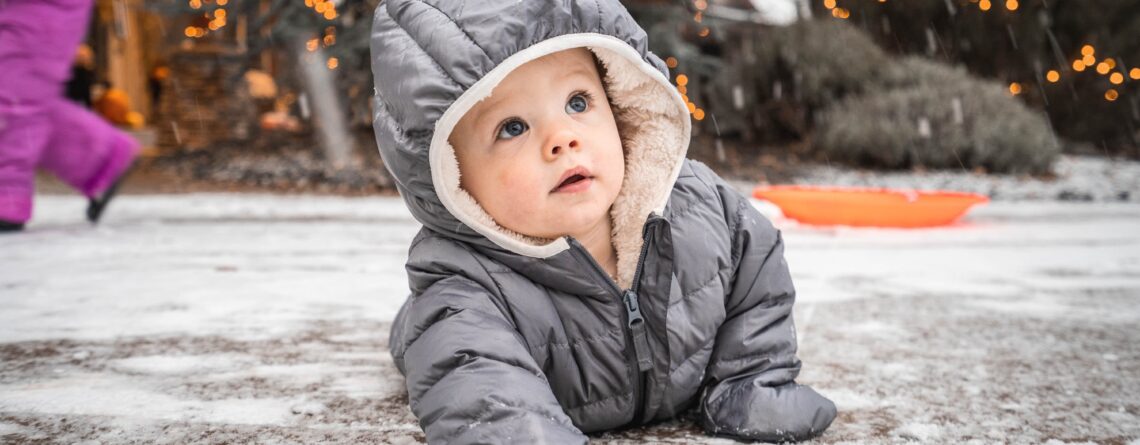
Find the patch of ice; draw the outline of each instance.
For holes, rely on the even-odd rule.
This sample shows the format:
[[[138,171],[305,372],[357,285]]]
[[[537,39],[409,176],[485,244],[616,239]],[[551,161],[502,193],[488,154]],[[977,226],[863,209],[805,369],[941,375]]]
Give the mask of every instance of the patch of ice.
[[[43,382],[0,385],[0,411],[33,412],[45,414],[107,416],[119,416],[133,418],[247,424],[285,425],[290,414],[288,410],[289,401],[275,398],[257,399],[185,400],[142,389],[134,379],[111,376],[104,374],[74,374]]]
[[[882,405],[882,401],[865,394],[857,393],[849,389],[829,389],[820,387],[816,389],[834,402],[840,411],[855,410],[876,407]]]
[[[992,311],[1013,313],[1050,318],[1073,313],[1071,306],[1063,304],[1044,296],[1038,295],[1025,298],[995,299],[973,299],[965,302],[969,305]]]
[[[21,425],[12,423],[0,422],[0,436],[21,434],[25,434],[30,431]]]
[[[911,382],[920,380],[918,374],[913,366],[905,363],[887,363],[870,368],[889,378],[904,381]]]
[[[151,374],[191,374],[208,373],[231,370],[244,365],[243,360],[237,357],[225,355],[193,355],[191,356],[147,356],[127,358],[113,361],[110,366],[117,370],[130,373]]]
[[[1116,424],[1125,425],[1137,425],[1137,417],[1122,409],[1118,410],[1112,411],[1102,411],[1100,415]]]
[[[855,324],[845,329],[849,333],[861,334],[870,336],[883,338],[896,337],[902,336],[906,334],[905,330],[895,324],[890,324],[877,320],[871,320],[861,323]]]
[[[322,403],[314,401],[310,401],[296,404],[291,407],[291,411],[293,414],[300,415],[312,416],[324,413],[328,410],[328,407]]]
[[[81,219],[83,199],[75,196],[37,195],[35,217],[25,232],[0,239],[0,293],[9,296],[0,312],[0,340],[31,341],[64,338],[91,340],[170,334],[224,335],[230,338],[269,338],[308,327],[313,320],[330,319],[391,321],[408,293],[404,264],[411,239],[420,228],[399,198],[356,198],[203,194],[199,195],[151,196],[126,195],[116,200],[116,208],[101,225],[93,229]],[[59,280],[40,280],[47,276],[67,276]]]
[[[419,445],[423,443],[413,437],[409,436],[402,436],[400,437],[392,438],[389,443],[393,445]]]
[[[937,439],[941,434],[941,428],[937,425],[925,423],[909,423],[893,431],[896,435],[902,438],[927,442]]]

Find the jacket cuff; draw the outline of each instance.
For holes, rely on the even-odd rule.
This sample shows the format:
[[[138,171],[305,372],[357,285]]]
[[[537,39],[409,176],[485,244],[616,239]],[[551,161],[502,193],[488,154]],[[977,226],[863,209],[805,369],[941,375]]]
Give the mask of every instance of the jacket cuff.
[[[701,408],[702,413],[701,420],[702,426],[709,434],[740,439],[770,442],[800,441],[816,437],[828,428],[836,416],[837,410],[835,404],[807,386],[790,383],[775,387],[766,386],[754,379],[724,381],[706,391]]]

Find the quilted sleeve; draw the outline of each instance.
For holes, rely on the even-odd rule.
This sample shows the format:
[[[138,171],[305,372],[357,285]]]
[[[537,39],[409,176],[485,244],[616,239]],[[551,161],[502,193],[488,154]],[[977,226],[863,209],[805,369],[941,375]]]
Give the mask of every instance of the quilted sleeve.
[[[411,409],[419,420],[430,444],[508,443],[559,444],[586,443],[586,437],[573,425],[556,400],[545,377],[512,324],[491,301],[488,292],[472,281],[458,276],[439,281],[406,303],[394,324],[390,345],[398,368],[405,373]]]
[[[796,355],[797,345],[793,314],[795,292],[784,255],[784,246],[781,234],[745,197],[718,178],[714,178],[733,231],[733,256],[735,273],[725,300],[726,318],[718,332],[712,357],[708,366],[700,407],[702,425],[709,433],[742,439],[775,442],[805,440],[819,435],[831,424],[837,413],[835,405],[810,387],[794,383],[802,365]]]

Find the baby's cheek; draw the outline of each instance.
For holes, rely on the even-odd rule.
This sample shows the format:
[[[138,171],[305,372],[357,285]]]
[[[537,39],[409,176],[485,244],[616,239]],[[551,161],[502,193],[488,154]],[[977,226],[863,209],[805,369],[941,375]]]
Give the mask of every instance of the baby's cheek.
[[[544,190],[541,179],[535,175],[533,168],[519,167],[501,170],[497,175],[497,180],[501,197],[510,207],[511,212],[520,216],[524,216],[534,211],[536,207],[540,205],[538,193]]]
[[[537,187],[540,187],[540,179],[534,176],[532,169],[521,167],[502,169],[497,174],[497,181],[502,191],[520,198],[527,194],[533,194]]]
[[[496,204],[492,215],[501,225],[521,234],[539,237],[543,236],[541,218],[544,213],[542,207],[541,197],[535,194],[543,190],[539,180],[525,168],[507,169],[496,173],[496,188],[493,199]]]

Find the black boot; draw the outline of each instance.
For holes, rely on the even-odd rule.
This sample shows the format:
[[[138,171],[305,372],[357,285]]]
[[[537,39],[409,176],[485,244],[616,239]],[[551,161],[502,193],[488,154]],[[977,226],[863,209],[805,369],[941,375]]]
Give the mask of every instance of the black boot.
[[[25,224],[21,223],[14,223],[6,221],[0,220],[0,233],[11,232],[17,232],[23,230]]]
[[[97,224],[103,213],[106,209],[109,203],[114,197],[125,178],[130,175],[137,165],[136,163],[132,163],[115,181],[109,188],[96,198],[90,198],[86,213],[86,217],[91,224]]]

